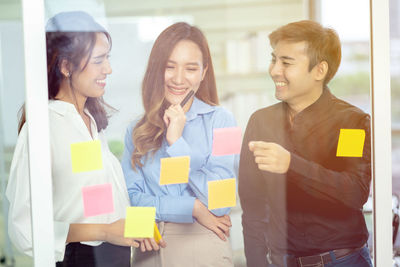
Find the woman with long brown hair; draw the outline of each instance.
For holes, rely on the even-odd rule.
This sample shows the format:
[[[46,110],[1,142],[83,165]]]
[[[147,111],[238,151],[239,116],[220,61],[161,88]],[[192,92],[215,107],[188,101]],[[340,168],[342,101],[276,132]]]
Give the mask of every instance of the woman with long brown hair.
[[[237,124],[231,113],[219,106],[213,67],[207,42],[202,32],[197,28],[184,23],[176,23],[164,30],[156,40],[152,49],[142,86],[142,97],[145,112],[143,116],[129,126],[125,140],[125,148],[122,165],[132,206],[156,206],[156,219],[166,246],[160,249],[153,238],[142,240],[140,250],[136,249],[134,260],[136,266],[233,266],[231,249],[228,237],[231,225],[228,208],[211,210],[207,209],[208,199],[207,182],[235,177],[235,156],[211,156],[212,148],[213,130],[217,128],[232,127]],[[189,182],[185,184],[160,185],[160,158],[190,156]],[[182,103],[185,98],[189,99],[186,104]],[[195,96],[187,96],[193,92]]]
[[[111,38],[107,31],[88,14],[76,11],[60,13],[50,19],[46,27],[49,124],[50,130],[51,163],[53,190],[55,260],[58,266],[126,266],[130,266],[130,246],[139,246],[138,240],[124,238],[125,211],[129,201],[121,167],[118,161],[109,150],[103,131],[108,125],[107,106],[101,98],[105,91],[106,77],[112,72],[109,60],[109,54],[111,47]],[[28,144],[28,134],[24,111],[19,125],[19,135],[15,150],[6,194],[10,203],[9,218],[9,235],[15,246],[24,253],[32,255],[32,240],[30,206]],[[93,141],[100,142],[103,169],[83,172],[73,172],[72,167],[71,144]],[[113,211],[90,217],[85,216],[82,193],[82,188],[106,184],[111,186],[112,193]]]

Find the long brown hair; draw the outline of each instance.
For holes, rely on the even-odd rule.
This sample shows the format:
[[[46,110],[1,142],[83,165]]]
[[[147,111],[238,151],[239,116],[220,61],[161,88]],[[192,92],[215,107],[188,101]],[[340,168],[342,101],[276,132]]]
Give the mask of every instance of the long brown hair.
[[[153,46],[142,85],[142,99],[145,112],[143,116],[135,126],[132,136],[135,149],[132,155],[132,166],[135,170],[137,166],[142,166],[141,159],[144,155],[146,161],[149,151],[153,155],[161,146],[166,129],[165,125],[162,118],[165,110],[169,105],[165,98],[164,87],[164,75],[168,59],[177,43],[183,40],[189,40],[196,43],[202,53],[203,67],[207,69],[205,76],[196,93],[196,97],[211,105],[219,105],[213,67],[207,40],[201,31],[197,28],[186,23],[180,22],[172,25],[165,29],[157,38]]]
[[[81,11],[73,11],[60,13],[51,18],[47,24],[46,29],[47,65],[48,91],[48,99],[55,99],[60,89],[61,82],[64,78],[61,72],[61,64],[64,59],[69,63],[70,69],[70,74],[69,83],[72,89],[74,89],[72,82],[72,74],[75,72],[81,72],[86,68],[96,42],[96,33],[100,32],[105,34],[111,47],[111,35],[89,15]],[[108,116],[105,108],[115,111],[112,107],[105,103],[102,97],[96,98],[88,97],[86,101],[85,106],[96,121],[98,132],[106,128],[108,124]],[[18,128],[18,134],[26,121],[25,108],[25,104],[20,109],[20,118]],[[80,66],[83,58],[87,57],[87,60],[82,68]]]

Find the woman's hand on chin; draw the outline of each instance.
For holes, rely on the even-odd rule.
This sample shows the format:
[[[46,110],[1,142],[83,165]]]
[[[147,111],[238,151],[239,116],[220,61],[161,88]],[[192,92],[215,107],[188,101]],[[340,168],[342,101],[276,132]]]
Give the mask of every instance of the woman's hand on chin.
[[[169,145],[171,145],[177,141],[182,135],[183,130],[185,126],[186,120],[186,116],[184,111],[182,107],[178,104],[176,105],[172,105],[167,109],[165,111],[163,118],[164,122],[167,127],[166,139]]]

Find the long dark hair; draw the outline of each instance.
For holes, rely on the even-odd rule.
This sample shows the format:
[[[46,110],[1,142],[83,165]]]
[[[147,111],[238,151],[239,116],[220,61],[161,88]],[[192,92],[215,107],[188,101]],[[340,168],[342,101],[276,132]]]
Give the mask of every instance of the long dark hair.
[[[202,53],[203,68],[207,70],[204,78],[201,82],[198,90],[196,93],[196,97],[211,105],[219,105],[213,66],[207,41],[203,33],[197,28],[181,21],[170,26],[159,35],[154,44],[150,55],[148,64],[142,85],[142,99],[145,113],[141,119],[134,128],[132,137],[135,148],[132,157],[132,166],[135,170],[137,166],[142,166],[140,159],[149,152],[155,153],[161,147],[163,136],[166,130],[163,120],[163,114],[169,103],[165,100],[164,84],[164,75],[168,59],[177,43],[183,40],[188,40],[194,42],[199,48]]]
[[[86,13],[81,11],[75,11],[60,13],[51,18],[47,24],[46,29],[47,65],[48,91],[48,99],[55,99],[60,89],[61,81],[65,78],[61,72],[61,64],[64,60],[68,62],[70,67],[69,71],[70,75],[69,82],[72,89],[72,74],[75,72],[81,72],[86,68],[96,42],[96,33],[103,33],[107,38],[111,48],[112,41],[109,33],[90,16]],[[112,107],[105,103],[102,97],[94,98],[88,97],[86,101],[85,106],[96,121],[98,132],[106,128],[108,124],[108,116],[105,108],[114,110]],[[25,109],[24,104],[20,111],[20,118],[18,128],[18,134],[26,120]],[[82,58],[88,57],[86,63],[81,67]]]

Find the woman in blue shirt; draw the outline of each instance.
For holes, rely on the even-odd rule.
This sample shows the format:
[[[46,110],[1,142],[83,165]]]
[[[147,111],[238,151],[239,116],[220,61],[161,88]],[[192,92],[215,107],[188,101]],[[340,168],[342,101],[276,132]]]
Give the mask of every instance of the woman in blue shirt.
[[[200,263],[206,266],[233,266],[231,248],[227,239],[231,225],[228,208],[211,210],[207,209],[208,197],[207,182],[236,177],[235,168],[236,159],[235,155],[219,156],[212,156],[213,129],[236,126],[235,120],[231,113],[219,106],[213,67],[207,42],[200,30],[185,23],[176,23],[163,31],[157,39],[152,49],[142,86],[142,95],[145,112],[142,118],[130,125],[126,134],[122,165],[132,206],[156,206],[156,219],[164,239],[161,243],[161,251],[153,238],[141,241],[141,252],[136,250],[135,266],[196,266]],[[185,184],[160,185],[160,158],[190,156],[189,182]],[[180,104],[190,91],[196,92],[182,108]]]

